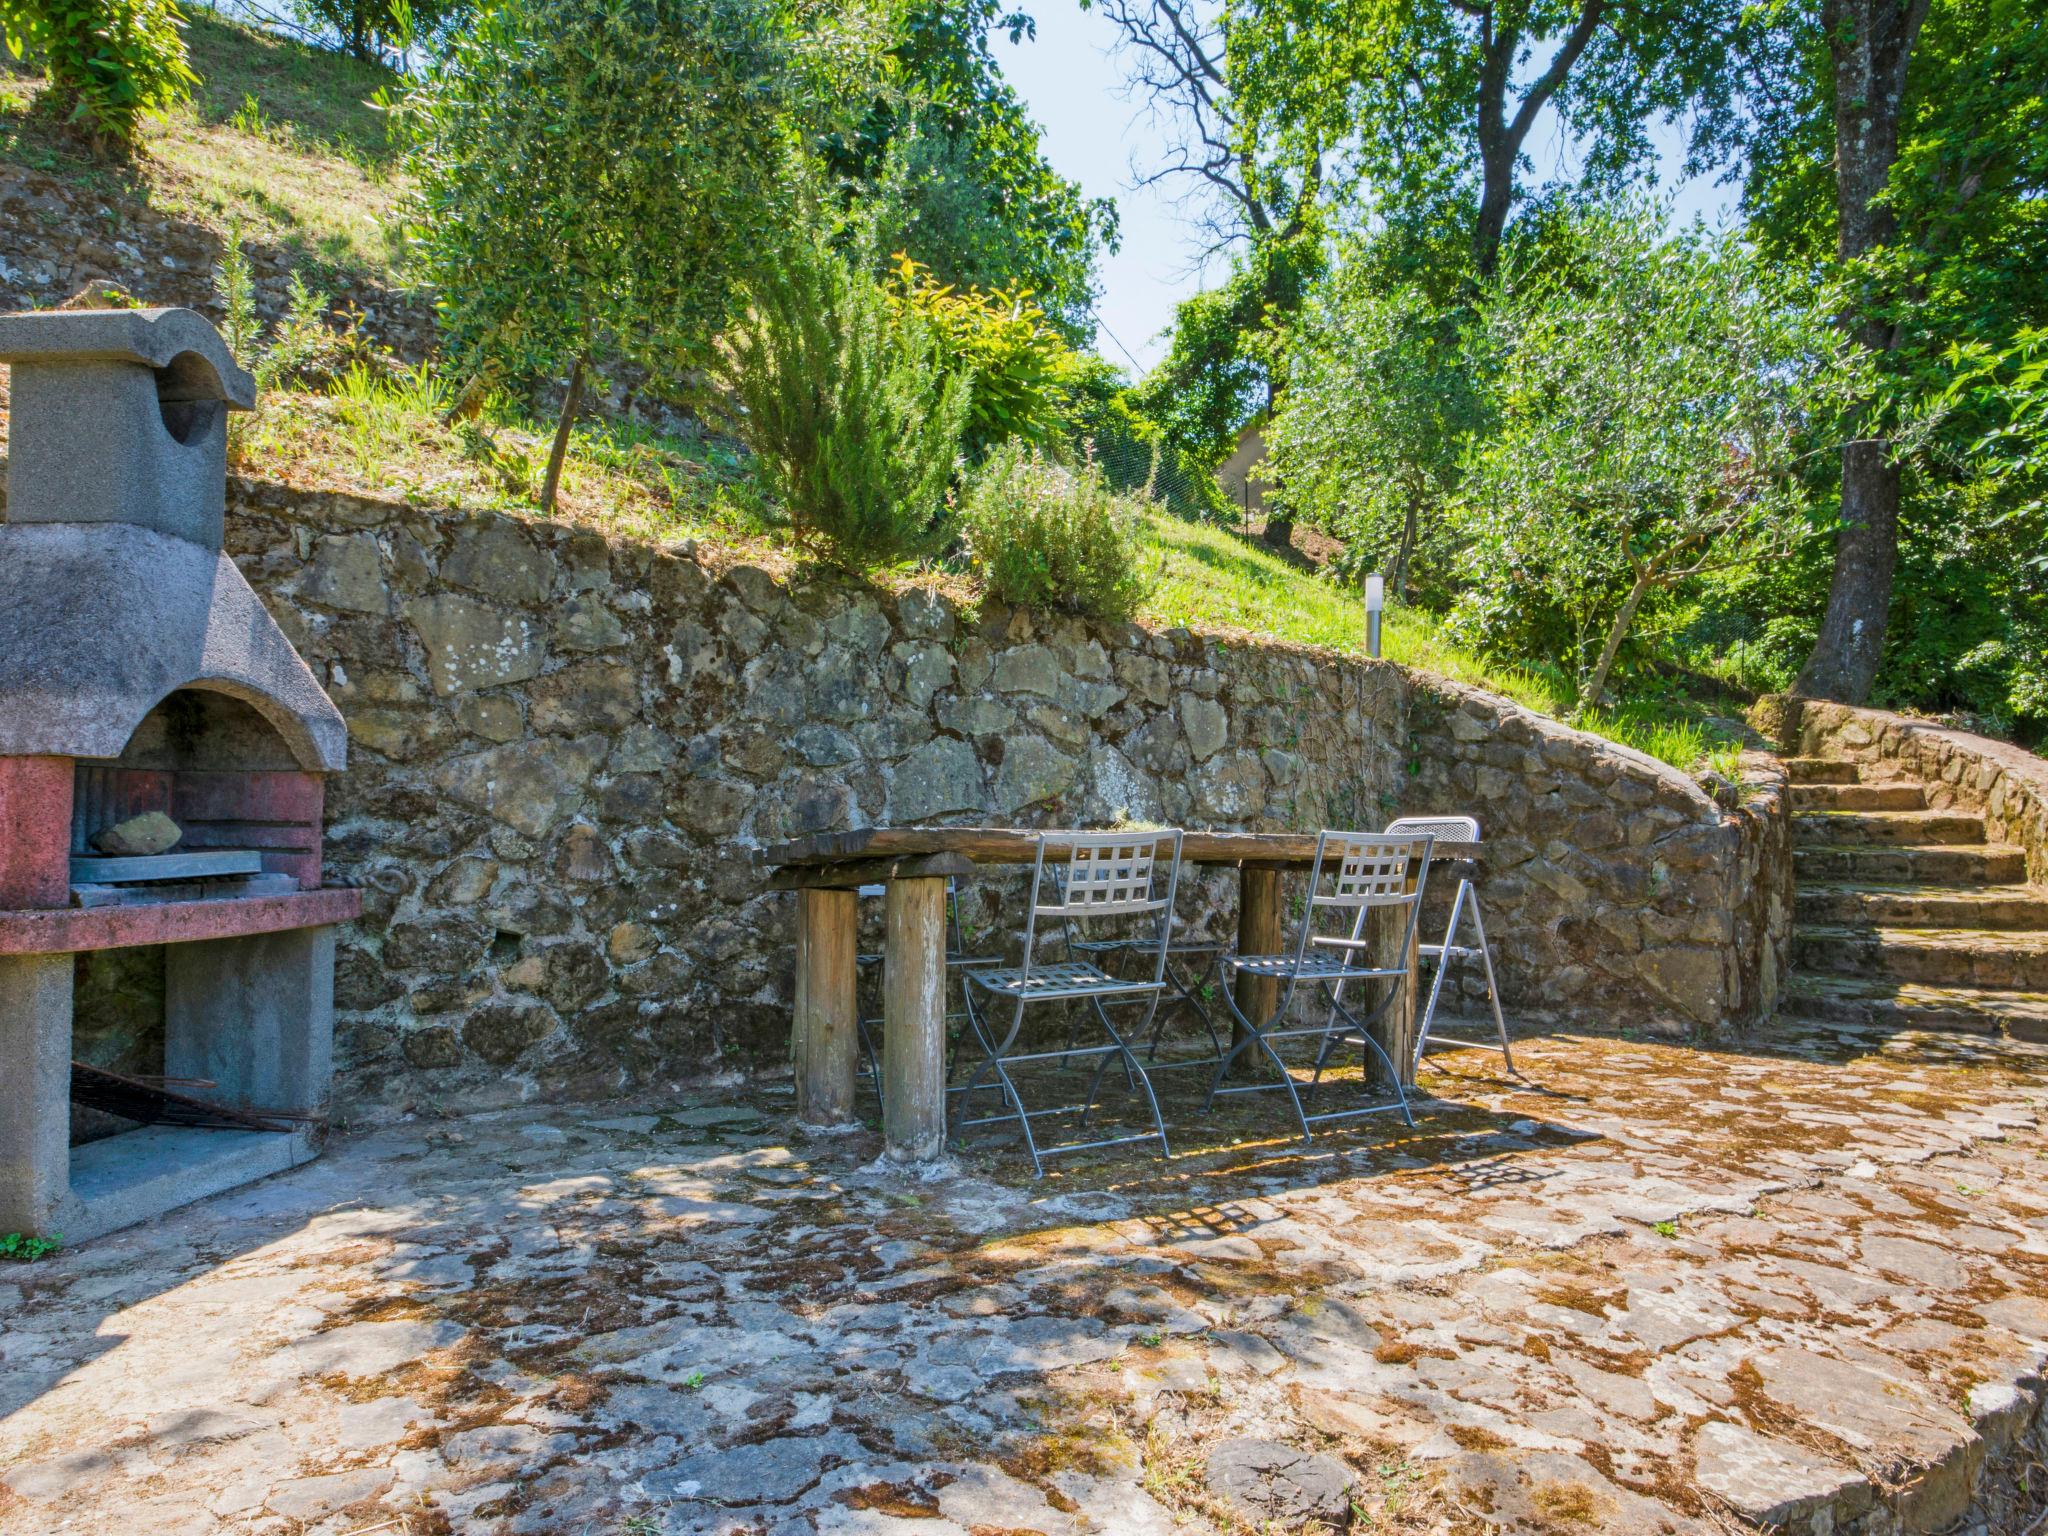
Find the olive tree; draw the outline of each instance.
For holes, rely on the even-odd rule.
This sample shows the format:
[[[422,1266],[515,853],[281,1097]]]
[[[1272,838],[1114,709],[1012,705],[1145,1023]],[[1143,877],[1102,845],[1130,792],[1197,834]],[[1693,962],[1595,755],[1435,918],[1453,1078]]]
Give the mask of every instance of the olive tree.
[[[423,275],[435,286],[444,334],[459,365],[528,381],[569,376],[541,502],[551,508],[586,371],[595,357],[620,356],[667,382],[704,358],[725,316],[733,278],[789,211],[782,170],[802,123],[832,98],[831,76],[859,55],[858,27],[820,31],[812,11],[800,30],[794,0],[497,0],[445,37],[425,77],[400,103],[414,185],[409,222]]]
[[[1776,299],[1766,286],[1753,254],[1738,238],[1693,232],[1662,240],[1656,211],[1631,205],[1583,217],[1564,255],[1551,254],[1543,271],[1508,274],[1482,302],[1479,324],[1495,426],[1474,444],[1461,497],[1468,574],[1481,601],[1549,606],[1563,615],[1575,639],[1579,710],[1596,704],[1647,598],[1696,576],[1762,560],[1814,529],[1798,473],[1805,458],[1839,446],[1858,370],[1850,349],[1818,305]]]
[[[1368,243],[1353,243],[1304,309],[1294,328],[1288,370],[1290,383],[1265,431],[1274,497],[1293,515],[1344,540],[1350,565],[1383,568],[1396,599],[1405,602],[1419,574],[1424,587],[1441,594],[1449,585],[1445,509],[1459,487],[1468,443],[1482,427],[1484,411],[1464,343],[1465,305],[1434,300],[1421,284],[1378,259]]]

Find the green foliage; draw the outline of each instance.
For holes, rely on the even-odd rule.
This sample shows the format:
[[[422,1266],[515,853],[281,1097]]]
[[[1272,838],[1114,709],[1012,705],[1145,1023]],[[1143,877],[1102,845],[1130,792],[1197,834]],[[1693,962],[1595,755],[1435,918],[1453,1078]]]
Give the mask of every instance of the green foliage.
[[[291,9],[310,33],[331,39],[352,57],[367,62],[385,62],[388,56],[402,56],[415,39],[428,36],[455,20],[466,7],[465,0],[291,0]]]
[[[0,0],[0,33],[15,60],[34,52],[48,75],[50,105],[102,146],[124,151],[133,147],[145,119],[158,117],[189,95],[197,80],[187,61],[183,19],[172,0]]]
[[[1754,252],[1732,238],[1693,234],[1659,241],[1654,211],[1624,204],[1583,219],[1575,246],[1540,271],[1513,273],[1481,302],[1480,363],[1497,427],[1471,451],[1460,522],[1471,584],[1459,608],[1467,630],[1487,650],[1521,656],[1568,655],[1581,680],[1580,708],[1592,707],[1646,598],[1714,570],[1752,563],[1790,546],[1810,525],[1796,472],[1804,454],[1839,419],[1860,379],[1852,354],[1816,306],[1777,301],[1763,289]]]
[[[955,466],[969,405],[969,377],[946,367],[927,323],[916,314],[899,310],[875,285],[817,239],[800,232],[747,285],[748,309],[724,340],[714,369],[736,404],[735,431],[757,455],[773,492],[783,501],[800,547],[847,569],[862,570],[934,553],[949,537],[942,506]]]
[[[1324,262],[1317,236],[1305,234],[1287,242],[1261,242],[1234,263],[1231,277],[1223,286],[1198,293],[1177,307],[1170,349],[1134,392],[1139,410],[1161,427],[1165,441],[1214,465],[1229,455],[1240,432],[1269,405],[1281,381],[1279,338]]]
[[[1094,460],[1113,489],[1139,492],[1181,517],[1225,519],[1234,511],[1209,463],[1166,439],[1164,431],[1140,410],[1120,371],[1099,357],[1077,355],[1067,378],[1069,445],[1073,455]]]
[[[1471,311],[1465,303],[1434,299],[1421,282],[1389,268],[1376,241],[1355,241],[1307,306],[1292,336],[1288,388],[1265,432],[1275,504],[1346,542],[1345,571],[1382,570],[1394,591],[1439,607],[1452,596],[1457,535],[1446,513],[1460,485],[1467,448],[1486,426],[1486,404],[1462,336]]]
[[[324,371],[338,354],[339,340],[323,321],[330,302],[328,294],[310,290],[296,270],[289,275],[287,310],[266,341],[255,310],[253,275],[244,245],[242,225],[231,223],[214,276],[215,296],[223,311],[222,335],[232,355],[254,378],[260,398],[267,391]]]
[[[1038,447],[1013,439],[996,447],[968,486],[962,505],[961,529],[969,559],[994,596],[1021,607],[1059,607],[1100,618],[1128,619],[1143,600],[1147,585],[1140,558],[1144,504],[1140,498],[1113,492],[1093,462],[1068,467],[1045,457]]]
[[[62,1234],[54,1234],[48,1238],[29,1236],[18,1232],[0,1233],[0,1259],[21,1262],[34,1262],[58,1252],[62,1244]]]
[[[895,256],[885,290],[898,311],[921,319],[949,368],[972,376],[965,445],[976,455],[1013,436],[1043,446],[1061,438],[1066,426],[1064,381],[1074,366],[1074,355],[1026,292],[960,290],[936,280],[929,268],[900,252]]]
[[[1043,156],[1039,131],[991,53],[991,32],[1004,29],[1017,41],[1034,30],[1028,16],[1002,13],[996,0],[911,0],[887,56],[887,84],[871,96],[858,122],[824,140],[827,167],[847,186],[880,254],[907,250],[945,286],[1031,292],[1069,343],[1080,345],[1091,335],[1097,256],[1117,243],[1117,214],[1111,200],[1086,198],[1079,185],[1056,174]]]
[[[2012,439],[2002,436],[2028,389],[2018,364],[1998,364],[2048,317],[2048,135],[2040,131],[2048,83],[2048,34],[2030,0],[1932,0],[1915,44],[1900,113],[1899,150],[1882,200],[1895,225],[1875,251],[1849,264],[1838,260],[1834,78],[1824,8],[1815,0],[1792,0],[1750,11],[1741,38],[1751,86],[1706,120],[1702,148],[1743,164],[1746,226],[1769,259],[1786,271],[1825,273],[1839,289],[1844,315],[1872,322],[1884,415],[1903,462],[1898,563],[1885,651],[1872,698],[1898,708],[1969,713],[1979,726],[2037,739],[2047,729],[2048,577],[2032,559],[2044,536]],[[1726,593],[1724,602],[1762,628],[1814,631],[1828,590],[1828,562],[1807,560]],[[1821,462],[1811,476],[1810,495],[1822,506],[1836,498],[1838,467]]]
[[[1503,0],[1482,6],[1458,0],[1414,0],[1393,6],[1372,0],[1247,0],[1232,8],[1230,51],[1240,134],[1275,155],[1341,144],[1376,217],[1422,231],[1446,248],[1470,241],[1483,215],[1482,194],[1498,184],[1506,215],[1520,190],[1512,185],[1528,128],[1546,107],[1585,150],[1582,182],[1611,189],[1654,158],[1648,122],[1728,97],[1730,78],[1725,44],[1740,8],[1733,0],[1683,0],[1652,7],[1623,7],[1579,0]],[[1491,254],[1477,252],[1483,272]]]
[[[616,352],[668,385],[701,358],[726,314],[734,275],[792,216],[784,165],[792,136],[827,112],[843,72],[859,75],[860,28],[854,19],[800,31],[796,0],[498,0],[448,35],[424,78],[397,104],[416,188],[409,211],[420,272],[436,289],[446,344],[462,367],[500,366],[516,380],[557,376],[577,359]]]

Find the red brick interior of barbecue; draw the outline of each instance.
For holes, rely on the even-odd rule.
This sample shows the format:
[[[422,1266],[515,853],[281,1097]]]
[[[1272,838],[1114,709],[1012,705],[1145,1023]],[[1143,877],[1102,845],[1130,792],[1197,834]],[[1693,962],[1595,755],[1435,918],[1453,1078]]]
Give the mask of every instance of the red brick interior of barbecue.
[[[71,853],[91,856],[93,833],[150,810],[166,813],[184,830],[176,852],[230,849],[260,851],[265,871],[292,875],[305,890],[320,887],[322,780],[299,770],[283,741],[254,708],[227,695],[192,688],[169,695],[142,723],[118,759],[81,761],[75,767]],[[148,1079],[165,1072],[164,946],[150,945],[79,953],[74,980],[74,1054],[79,1061]],[[76,1146],[130,1129],[131,1121],[75,1105],[71,1140]]]
[[[71,852],[89,855],[92,834],[145,811],[163,811],[184,830],[177,852],[232,849],[259,851],[265,872],[292,874],[302,889],[318,889],[321,879],[321,828],[324,788],[321,777],[298,770],[288,746],[254,708],[226,694],[187,688],[169,695],[143,720],[118,760],[80,760],[76,767]]]

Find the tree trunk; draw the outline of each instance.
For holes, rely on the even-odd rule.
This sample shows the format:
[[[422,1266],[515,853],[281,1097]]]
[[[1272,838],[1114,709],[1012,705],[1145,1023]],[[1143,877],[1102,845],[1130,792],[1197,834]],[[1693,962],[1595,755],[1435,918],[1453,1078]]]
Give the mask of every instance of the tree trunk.
[[[1482,112],[1481,146],[1482,190],[1473,236],[1474,263],[1479,279],[1485,282],[1495,274],[1500,246],[1512,202],[1514,166],[1520,142],[1505,140],[1505,129],[1496,129],[1490,134],[1485,126],[1486,114]]]
[[[1652,576],[1639,574],[1612,625],[1594,669],[1582,687],[1574,713],[1581,714],[1597,706],[1620,646],[1630,629],[1642,599],[1654,583]]]
[[[1268,511],[1266,524],[1262,534],[1263,542],[1274,549],[1286,550],[1291,548],[1295,522],[1295,518]]]
[[[1792,690],[1800,696],[1860,705],[1868,699],[1881,661],[1897,554],[1901,478],[1899,468],[1888,460],[1888,445],[1881,441],[1857,441],[1844,447],[1842,479],[1842,523],[1838,530],[1828,606],[1814,650],[1802,668]]]
[[[1891,211],[1877,201],[1897,156],[1901,109],[1911,51],[1929,0],[1825,0],[1822,22],[1830,40],[1833,70],[1839,260],[1847,264],[1890,242],[1897,231]],[[1793,686],[1797,694],[1855,704],[1867,701],[1881,660],[1898,549],[1900,471],[1889,460],[1887,442],[1859,440],[1844,446],[1841,513],[1828,606],[1815,647]],[[1883,321],[1868,315],[1843,315],[1844,326],[1874,353],[1889,351],[1893,339]]]
[[[1420,496],[1411,491],[1406,507],[1402,537],[1397,550],[1390,581],[1395,602],[1406,603],[1409,568],[1418,530]]]
[[[579,408],[585,359],[579,356],[573,366],[550,453],[540,500],[540,511],[551,514],[554,510],[572,425]]]

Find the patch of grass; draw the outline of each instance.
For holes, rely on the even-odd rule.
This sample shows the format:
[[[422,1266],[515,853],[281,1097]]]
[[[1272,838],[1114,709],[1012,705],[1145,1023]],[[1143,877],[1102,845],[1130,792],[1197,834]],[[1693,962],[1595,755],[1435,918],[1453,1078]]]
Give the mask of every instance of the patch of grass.
[[[1215,524],[1197,523],[1160,513],[1149,519],[1145,557],[1147,568],[1157,573],[1142,615],[1157,624],[1246,630],[1287,641],[1357,654],[1366,648],[1363,596]],[[1397,605],[1383,614],[1382,655],[1391,661],[1504,696],[1537,713],[1561,720],[1570,718],[1575,698],[1571,680],[1556,669],[1497,662],[1456,646],[1432,614]],[[1733,778],[1740,746],[1685,701],[1662,695],[1579,718],[1577,726],[1688,771],[1705,764]]]
[[[191,100],[145,128],[142,151],[128,167],[94,161],[71,135],[35,108],[44,83],[37,74],[16,75],[0,93],[0,154],[104,196],[137,196],[160,212],[213,227],[243,218],[255,234],[322,268],[392,280],[403,248],[390,215],[402,187],[383,117],[368,100],[396,78],[389,71],[268,33],[197,7],[187,14],[186,43],[199,84]]]
[[[426,367],[385,369],[357,360],[321,390],[273,390],[236,440],[237,472],[281,479],[305,488],[337,490],[457,509],[532,515],[552,431],[497,401],[475,420],[443,424],[453,391]],[[636,426],[598,424],[573,432],[558,503],[558,517],[650,543],[709,537],[734,546],[757,544],[770,521],[765,501],[745,459],[719,441],[680,442]]]

